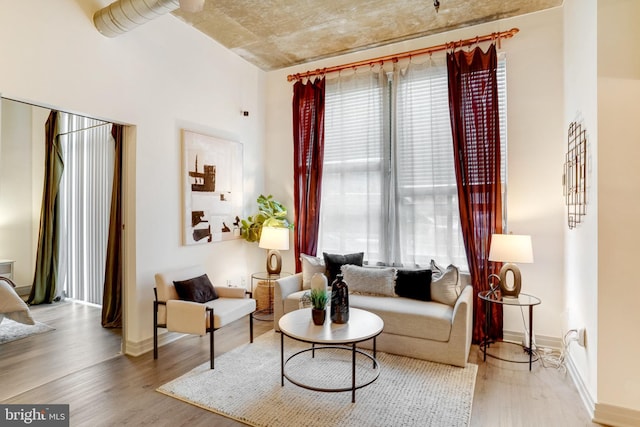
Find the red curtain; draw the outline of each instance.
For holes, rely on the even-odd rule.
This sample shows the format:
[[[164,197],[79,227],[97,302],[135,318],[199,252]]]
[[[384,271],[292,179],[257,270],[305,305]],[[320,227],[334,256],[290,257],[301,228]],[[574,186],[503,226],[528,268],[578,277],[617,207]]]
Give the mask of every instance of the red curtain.
[[[321,183],[324,147],[324,118],[325,78],[305,82],[299,81],[294,84],[293,107],[294,165],[294,200],[295,212],[294,217],[296,232],[294,237],[296,272],[301,271],[300,253],[316,255],[318,238],[321,190]]]
[[[495,233],[502,233],[502,208],[500,166],[500,141],[497,84],[497,55],[495,45],[491,45],[485,54],[479,47],[471,51],[458,51],[447,54],[449,100],[461,225],[474,293],[489,289],[488,275],[497,272],[500,266],[488,261],[491,237]],[[474,300],[474,315],[473,342],[478,343],[484,337],[485,314],[484,307],[476,296]],[[498,304],[492,304],[492,326],[487,339],[502,339],[502,307]]]

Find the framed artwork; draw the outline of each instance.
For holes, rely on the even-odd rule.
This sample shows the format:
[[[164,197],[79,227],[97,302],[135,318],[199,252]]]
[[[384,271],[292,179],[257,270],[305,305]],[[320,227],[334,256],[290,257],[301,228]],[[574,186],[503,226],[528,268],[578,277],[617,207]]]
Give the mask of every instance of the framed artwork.
[[[242,187],[243,183],[243,149],[240,143],[182,129],[183,157],[183,190],[184,198],[183,221],[184,226],[183,241],[185,245],[201,244],[236,239],[240,238],[240,220],[243,201]]]

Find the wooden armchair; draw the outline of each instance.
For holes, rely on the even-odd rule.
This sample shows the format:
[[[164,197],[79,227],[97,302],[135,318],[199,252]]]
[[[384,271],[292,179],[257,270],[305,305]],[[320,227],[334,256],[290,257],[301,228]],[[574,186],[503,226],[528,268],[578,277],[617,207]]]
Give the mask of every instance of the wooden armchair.
[[[204,268],[197,266],[155,274],[156,282],[154,308],[154,359],[158,358],[158,328],[165,328],[169,331],[204,336],[206,332],[210,334],[210,367],[214,370],[214,331],[236,320],[248,315],[250,326],[250,342],[253,343],[253,313],[256,308],[256,302],[245,288],[214,286],[218,298],[202,303],[180,299],[174,283],[178,281],[185,281],[205,275]]]

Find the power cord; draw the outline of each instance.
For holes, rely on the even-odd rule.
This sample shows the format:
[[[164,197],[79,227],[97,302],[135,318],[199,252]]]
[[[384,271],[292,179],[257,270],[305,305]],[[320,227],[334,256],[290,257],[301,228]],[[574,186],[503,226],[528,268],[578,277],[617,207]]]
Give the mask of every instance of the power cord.
[[[535,336],[531,336],[531,349],[529,349],[533,354],[533,355],[539,359],[543,367],[548,368],[554,368],[560,370],[565,374],[566,372],[565,360],[569,345],[573,341],[579,341],[579,333],[577,329],[571,329],[562,337],[562,348],[558,350],[554,350],[549,348],[539,348],[535,342]],[[528,339],[529,330],[526,323],[523,307],[520,307],[525,333],[523,341],[523,348],[528,349]]]
[[[538,356],[544,368],[555,368],[562,371],[564,375],[566,372],[566,367],[565,363],[566,359],[566,354],[569,346],[572,341],[578,341],[578,329],[571,329],[563,336],[562,343],[562,348],[559,350],[553,350],[548,348],[538,349],[534,349],[534,354]]]

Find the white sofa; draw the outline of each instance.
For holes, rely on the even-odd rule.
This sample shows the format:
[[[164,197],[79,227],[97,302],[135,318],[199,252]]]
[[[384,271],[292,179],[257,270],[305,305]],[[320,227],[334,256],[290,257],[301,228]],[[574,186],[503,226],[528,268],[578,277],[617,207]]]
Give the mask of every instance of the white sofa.
[[[382,334],[377,339],[377,349],[384,352],[463,367],[467,364],[471,344],[472,332],[473,293],[469,274],[460,274],[460,292],[454,305],[450,305],[432,301],[424,301],[402,297],[354,294],[349,294],[349,305],[375,313],[384,320],[384,328]],[[299,308],[300,299],[304,292],[302,281],[302,272],[294,275],[279,279],[274,284],[274,329],[278,332],[278,321],[284,314]],[[368,341],[361,344],[366,348],[371,348],[372,342]]]

